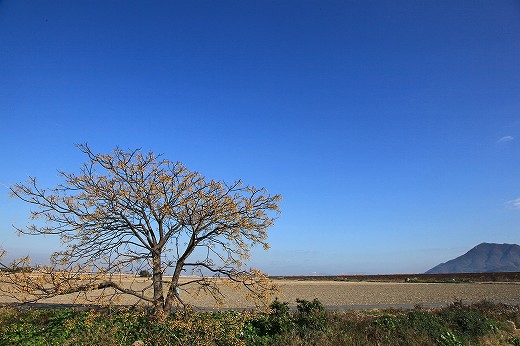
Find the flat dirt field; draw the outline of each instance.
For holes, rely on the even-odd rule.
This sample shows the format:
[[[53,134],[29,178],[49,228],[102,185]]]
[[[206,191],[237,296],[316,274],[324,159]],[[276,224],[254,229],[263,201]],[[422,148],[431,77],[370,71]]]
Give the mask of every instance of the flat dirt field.
[[[520,283],[516,282],[439,283],[370,282],[349,282],[320,280],[316,281],[283,279],[284,280],[274,280],[278,285],[280,290],[275,296],[281,301],[289,302],[291,307],[295,307],[297,298],[309,300],[318,298],[327,309],[372,309],[393,307],[400,308],[410,308],[417,304],[427,307],[443,306],[458,301],[465,303],[477,302],[483,300],[517,305],[520,304]],[[246,299],[244,289],[238,292],[223,286],[222,291],[226,298],[221,308],[243,309],[253,307],[252,303]],[[203,294],[193,298],[181,291],[181,297],[196,309],[213,309],[215,305],[210,297]],[[40,302],[52,306],[68,305],[74,302],[74,295],[50,298]],[[127,277],[126,286],[134,289],[143,288],[151,283],[147,279]],[[116,304],[134,304],[136,299],[128,295]],[[13,302],[13,300],[0,295],[0,304]]]
[[[293,302],[297,298],[311,300],[317,297],[328,309],[366,309],[390,307],[400,307],[407,308],[419,304],[426,307],[447,305],[454,302],[459,301],[466,303],[476,302],[484,300],[512,304],[520,304],[520,283],[407,283],[385,282],[346,282],[324,281],[287,281],[283,280],[278,282],[280,289],[279,300]]]

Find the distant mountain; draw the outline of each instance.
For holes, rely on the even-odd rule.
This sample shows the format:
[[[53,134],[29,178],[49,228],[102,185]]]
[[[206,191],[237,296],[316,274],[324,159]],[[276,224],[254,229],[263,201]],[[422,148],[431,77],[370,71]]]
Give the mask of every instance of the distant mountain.
[[[473,248],[465,254],[445,263],[442,263],[427,271],[426,274],[472,273],[505,272],[520,272],[520,246],[515,244],[506,244],[482,243]]]

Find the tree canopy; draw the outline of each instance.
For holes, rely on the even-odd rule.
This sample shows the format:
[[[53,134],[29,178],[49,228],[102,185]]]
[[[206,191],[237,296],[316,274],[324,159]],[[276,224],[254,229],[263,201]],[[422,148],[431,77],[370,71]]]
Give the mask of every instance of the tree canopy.
[[[191,171],[181,163],[169,161],[153,153],[144,153],[140,150],[125,151],[117,148],[108,154],[95,154],[87,144],[77,146],[89,158],[78,173],[59,173],[63,181],[53,188],[42,188],[34,177],[27,182],[11,186],[12,195],[36,207],[31,213],[32,220],[42,219],[17,230],[22,233],[33,235],[59,234],[63,247],[52,255],[50,265],[35,268],[41,275],[29,277],[25,272],[3,274],[2,280],[12,283],[7,293],[25,301],[32,301],[63,294],[101,290],[112,297],[122,294],[131,295],[152,305],[155,311],[166,312],[185,304],[179,292],[190,294],[200,290],[212,295],[217,302],[222,298],[221,283],[246,287],[252,298],[264,300],[274,288],[267,276],[258,270],[246,268],[245,264],[250,256],[252,247],[259,245],[268,248],[267,231],[280,211],[278,203],[281,199],[281,195],[269,195],[265,189],[244,185],[239,181],[229,183],[207,179],[197,172]],[[115,279],[122,273],[137,273],[141,270],[149,270],[152,276],[150,287],[135,289]],[[189,280],[179,280],[182,274],[191,275]]]

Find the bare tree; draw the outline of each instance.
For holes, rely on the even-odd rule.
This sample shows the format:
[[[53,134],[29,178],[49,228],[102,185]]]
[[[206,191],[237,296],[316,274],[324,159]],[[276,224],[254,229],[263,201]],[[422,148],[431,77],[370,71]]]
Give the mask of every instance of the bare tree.
[[[198,173],[189,170],[181,164],[162,159],[152,153],[143,154],[140,150],[128,151],[116,149],[111,154],[96,154],[85,144],[77,147],[89,158],[78,174],[59,172],[64,182],[52,189],[41,188],[34,177],[24,184],[17,184],[11,187],[12,195],[37,207],[31,214],[33,219],[43,219],[45,223],[37,222],[25,228],[16,228],[19,232],[32,235],[59,234],[64,248],[51,256],[51,265],[37,267],[38,275],[28,275],[23,272],[4,274],[3,280],[11,282],[9,294],[20,299],[19,293],[24,292],[23,301],[32,301],[63,294],[110,289],[115,294],[128,294],[151,304],[156,312],[167,313],[177,306],[185,305],[178,292],[193,293],[193,286],[210,294],[217,300],[222,299],[221,282],[247,287],[251,296],[257,299],[265,298],[274,289],[266,275],[257,270],[243,269],[253,246],[260,245],[267,249],[267,230],[279,213],[279,195],[269,195],[265,189],[242,185],[240,181],[230,184],[220,181],[208,180]],[[132,289],[115,279],[119,274],[149,269],[152,275],[149,289]],[[179,280],[183,272],[192,275],[190,280]],[[166,281],[165,274],[172,275]]]

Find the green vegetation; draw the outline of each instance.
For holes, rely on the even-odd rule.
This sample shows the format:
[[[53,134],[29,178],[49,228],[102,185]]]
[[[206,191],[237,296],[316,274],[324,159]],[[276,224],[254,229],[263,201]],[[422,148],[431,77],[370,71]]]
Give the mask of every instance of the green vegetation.
[[[139,277],[146,278],[150,278],[152,276],[150,272],[146,270],[140,270],[139,273]]]
[[[520,336],[513,326],[520,325],[520,307],[485,302],[468,306],[458,303],[439,309],[424,309],[419,306],[411,310],[390,309],[378,311],[326,311],[318,300],[309,301],[297,299],[296,311],[290,311],[289,303],[274,300],[269,313],[228,311],[218,312],[177,312],[166,318],[160,318],[143,309],[122,309],[99,311],[85,311],[70,309],[25,309],[9,307],[0,308],[0,345],[130,345],[139,340],[148,345],[302,345],[428,345],[447,346],[470,345],[520,345]]]
[[[516,336],[511,336],[508,341],[509,341],[509,343],[515,346],[520,346],[520,337]]]

